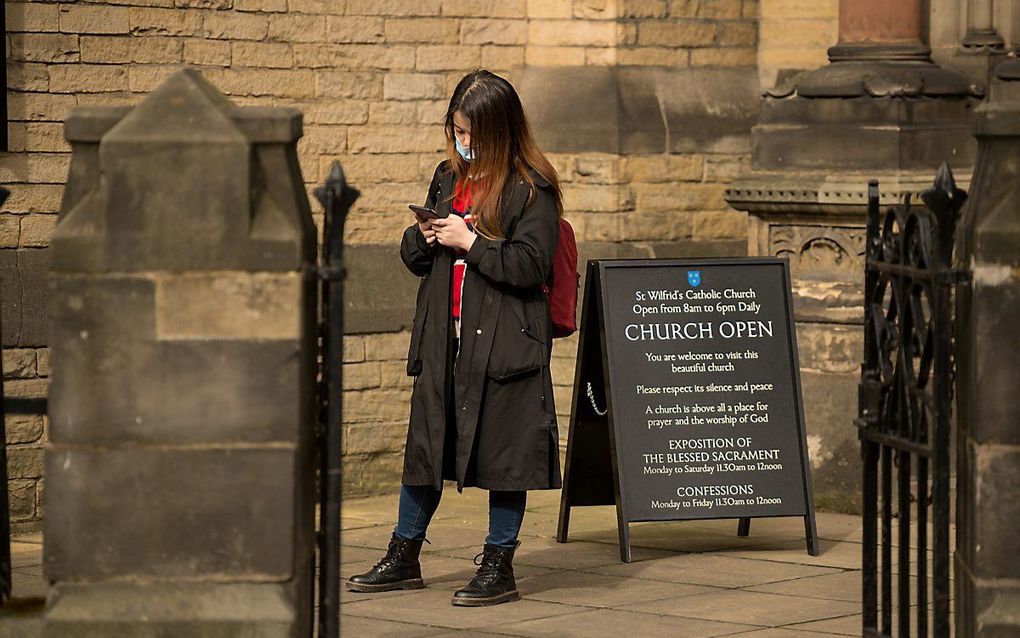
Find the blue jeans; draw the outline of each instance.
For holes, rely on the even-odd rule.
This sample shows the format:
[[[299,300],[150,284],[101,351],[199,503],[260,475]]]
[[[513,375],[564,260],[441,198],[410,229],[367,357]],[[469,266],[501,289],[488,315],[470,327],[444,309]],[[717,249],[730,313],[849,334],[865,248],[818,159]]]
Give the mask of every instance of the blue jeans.
[[[440,502],[442,490],[437,490],[430,486],[412,486],[402,485],[399,502],[398,521],[393,533],[405,539],[418,540],[424,539],[430,521]],[[526,502],[527,491],[489,491],[489,533],[485,542],[492,545],[510,548],[515,547],[523,519]]]

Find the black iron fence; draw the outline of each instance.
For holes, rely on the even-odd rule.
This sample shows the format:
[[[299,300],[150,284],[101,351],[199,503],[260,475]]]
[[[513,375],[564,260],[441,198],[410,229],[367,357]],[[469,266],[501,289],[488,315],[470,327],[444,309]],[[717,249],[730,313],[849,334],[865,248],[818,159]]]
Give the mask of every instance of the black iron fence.
[[[863,636],[950,636],[949,537],[950,513],[950,420],[952,397],[951,293],[953,285],[961,281],[961,273],[952,268],[953,234],[966,193],[956,187],[950,168],[943,164],[932,188],[921,195],[925,206],[914,206],[908,197],[904,205],[880,211],[878,182],[870,183],[865,276],[865,353],[859,389],[859,431],[863,460]]]
[[[320,341],[319,430],[318,434],[320,518],[318,528],[318,635],[322,638],[337,638],[339,634],[340,574],[340,515],[342,476],[341,467],[343,284],[346,273],[343,263],[343,229],[347,213],[361,193],[348,185],[339,162],[334,160],[325,184],[314,191],[324,210],[323,244],[318,272],[320,283],[320,312],[319,335]]]

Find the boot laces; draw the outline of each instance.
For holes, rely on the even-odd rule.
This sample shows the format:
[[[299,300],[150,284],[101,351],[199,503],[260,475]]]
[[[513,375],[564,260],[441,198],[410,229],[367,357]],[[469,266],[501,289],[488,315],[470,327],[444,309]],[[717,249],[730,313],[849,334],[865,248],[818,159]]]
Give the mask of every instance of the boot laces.
[[[485,582],[496,580],[499,576],[500,556],[497,552],[482,552],[475,556],[474,563],[479,566],[476,575],[476,579]]]

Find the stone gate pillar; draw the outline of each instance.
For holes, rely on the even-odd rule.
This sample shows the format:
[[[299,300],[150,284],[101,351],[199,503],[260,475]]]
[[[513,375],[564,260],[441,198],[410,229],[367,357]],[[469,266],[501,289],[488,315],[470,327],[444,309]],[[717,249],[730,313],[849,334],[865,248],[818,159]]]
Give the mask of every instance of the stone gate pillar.
[[[977,111],[978,164],[958,229],[956,252],[960,266],[971,270],[971,285],[957,287],[956,341],[958,422],[957,447],[957,526],[955,564],[956,604],[956,636],[991,637],[1020,635],[1020,502],[1015,495],[1020,475],[1020,395],[1018,389],[1020,341],[1020,188],[1020,60],[999,65],[989,103]]]
[[[310,630],[312,609],[314,480],[315,291],[307,268],[315,259],[315,234],[294,147],[301,134],[301,114],[291,109],[235,107],[193,69],[176,73],[136,108],[81,108],[70,114],[65,129],[74,152],[59,221],[52,238],[50,440],[46,453],[45,574],[51,584],[45,636],[305,636]]]
[[[922,0],[840,0],[840,42],[829,50],[830,64],[792,78],[766,91],[757,124],[752,128],[752,170],[739,177],[725,193],[730,206],[749,213],[749,254],[787,257],[791,262],[807,429],[817,505],[851,512],[860,508],[859,443],[853,421],[857,411],[857,389],[862,342],[864,248],[868,179],[879,178],[884,205],[899,202],[907,192],[916,195],[928,188],[938,167],[947,160],[963,183],[968,182],[976,148],[971,133],[972,111],[982,93],[967,76],[934,64],[923,31]]]

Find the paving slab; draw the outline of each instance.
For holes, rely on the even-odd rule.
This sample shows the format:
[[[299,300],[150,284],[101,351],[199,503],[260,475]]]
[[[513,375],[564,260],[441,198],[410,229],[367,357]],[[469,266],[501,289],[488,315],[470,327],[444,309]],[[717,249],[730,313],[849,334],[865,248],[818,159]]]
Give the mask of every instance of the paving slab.
[[[748,591],[753,591],[832,600],[839,600],[858,603],[862,600],[862,576],[860,570],[851,570],[795,579],[748,587]]]
[[[529,599],[591,607],[617,607],[622,605],[665,598],[675,598],[714,591],[710,588],[692,585],[624,578],[572,571],[558,571],[543,575],[517,578],[518,588],[522,595]]]
[[[644,637],[673,636],[687,638],[708,638],[731,635],[754,627],[733,623],[605,609],[598,609],[572,614],[525,621],[500,627],[499,632],[514,636],[561,638],[567,636],[599,638],[610,636],[639,636]]]
[[[621,564],[618,546],[602,543],[579,542],[559,543],[551,538],[531,538],[521,537],[521,544],[515,554],[514,564],[534,565],[560,569],[583,569],[588,567]],[[632,559],[637,562],[659,559],[676,554],[670,551],[645,548],[632,548]],[[464,547],[441,552],[449,555],[463,557],[473,557],[481,547]]]
[[[342,637],[404,638],[433,637],[446,632],[444,628],[430,628],[415,624],[345,615],[341,618],[340,631]]]
[[[837,573],[836,569],[811,565],[773,562],[711,554],[685,554],[636,563],[596,567],[585,570],[603,574],[664,582],[686,583],[726,588],[737,588],[826,574]]]
[[[627,610],[772,627],[777,627],[793,623],[837,617],[859,611],[860,605],[845,602],[803,598],[737,590],[732,590],[719,593],[703,594],[636,604],[620,607]]]
[[[442,589],[427,588],[415,591],[413,596],[403,596],[398,600],[378,599],[351,605],[342,611],[347,615],[385,619],[391,619],[398,615],[404,618],[413,619],[416,623],[432,627],[445,627],[455,629],[469,629],[473,628],[488,629],[526,620],[569,614],[586,609],[582,607],[525,599],[515,602],[480,608],[454,607],[450,603],[450,592]],[[400,606],[394,607],[395,601]]]
[[[788,628],[792,630],[803,631],[812,631],[827,632],[839,635],[852,636],[861,636],[862,632],[862,615],[859,613],[833,618],[820,620],[797,624],[789,625]]]
[[[836,638],[840,638],[841,634],[836,634],[821,632],[796,630],[789,627],[778,628],[760,629],[744,633],[732,634],[730,638]]]

